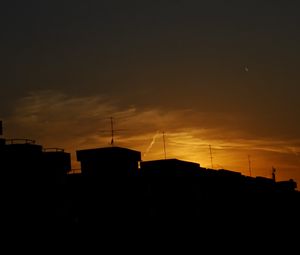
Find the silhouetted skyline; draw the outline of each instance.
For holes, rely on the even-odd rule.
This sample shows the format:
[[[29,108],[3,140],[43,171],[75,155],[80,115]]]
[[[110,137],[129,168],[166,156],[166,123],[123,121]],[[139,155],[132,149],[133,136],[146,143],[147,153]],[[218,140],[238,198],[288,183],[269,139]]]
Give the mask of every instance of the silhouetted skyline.
[[[300,56],[299,5],[298,1],[220,1],[198,1],[194,0],[166,1],[87,1],[16,1],[4,2],[1,7],[2,32],[0,65],[2,70],[1,83],[0,118],[4,120],[4,137],[28,137],[36,140],[48,147],[64,147],[75,159],[75,150],[109,145],[111,141],[109,117],[114,116],[116,129],[125,129],[115,133],[114,144],[140,150],[145,160],[164,158],[163,141],[161,132],[165,132],[167,157],[197,162],[206,167],[211,167],[211,157],[208,145],[212,147],[213,167],[229,169],[248,175],[248,155],[251,155],[251,169],[253,176],[272,177],[272,167],[276,168],[276,179],[281,180],[292,178],[300,183],[300,153],[299,89],[298,60]],[[77,162],[73,160],[74,168],[78,167]]]
[[[103,248],[111,244],[129,243],[133,247],[156,242],[150,247],[156,247],[158,240],[167,245],[166,239],[176,240],[182,244],[194,238],[202,242],[201,249],[209,240],[215,243],[226,240],[230,229],[230,238],[244,236],[254,232],[256,240],[265,240],[266,236],[280,239],[282,244],[288,236],[289,243],[294,243],[291,238],[299,227],[300,193],[296,189],[297,183],[291,179],[284,181],[276,181],[274,167],[272,178],[244,176],[240,173],[224,169],[215,170],[201,167],[198,163],[166,158],[159,160],[141,161],[141,152],[127,148],[115,146],[92,148],[76,151],[76,160],[80,161],[81,173],[72,173],[71,168],[71,154],[60,148],[46,148],[32,139],[12,139],[0,138],[0,169],[3,186],[1,219],[6,221],[2,227],[5,241],[13,241],[16,245],[21,240],[39,240],[42,236],[44,248],[61,248],[61,242],[67,245],[69,250],[88,239],[89,247],[91,246],[91,237],[95,237],[97,246]],[[29,246],[35,249],[37,242],[30,242]],[[208,236],[212,233],[217,234],[212,240]],[[45,234],[51,234],[51,238],[45,238]]]

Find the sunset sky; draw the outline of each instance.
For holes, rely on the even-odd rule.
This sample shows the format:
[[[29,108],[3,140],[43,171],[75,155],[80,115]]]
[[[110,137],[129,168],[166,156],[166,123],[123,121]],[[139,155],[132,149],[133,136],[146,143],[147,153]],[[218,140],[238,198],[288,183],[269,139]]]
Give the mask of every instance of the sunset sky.
[[[300,187],[300,89],[299,62],[300,58],[299,1],[263,0],[202,0],[135,1],[127,0],[69,1],[61,0],[25,1],[11,0],[1,4],[0,16],[1,22],[1,87],[0,116],[4,124],[4,138],[32,138],[45,147],[60,147],[71,153],[75,168],[77,167],[75,153],[79,149],[110,146],[110,117],[114,117],[114,125],[116,130],[115,145],[142,151],[142,160],[162,159],[164,155],[162,132],[165,132],[166,151],[167,157],[197,162],[204,167],[211,167],[209,145],[211,145],[214,169],[224,168],[250,175],[248,154],[250,158],[252,176],[271,177],[272,167],[276,168],[277,180],[295,179]]]

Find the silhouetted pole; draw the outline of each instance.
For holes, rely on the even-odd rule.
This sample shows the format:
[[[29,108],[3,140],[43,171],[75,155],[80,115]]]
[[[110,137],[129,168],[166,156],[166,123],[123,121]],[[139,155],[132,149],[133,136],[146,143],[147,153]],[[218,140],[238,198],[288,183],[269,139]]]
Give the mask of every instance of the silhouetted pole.
[[[0,136],[4,135],[3,134],[3,123],[1,119],[0,121]]]
[[[106,119],[110,119],[110,130],[104,130],[101,132],[109,132],[111,135],[111,139],[110,143],[112,147],[113,145],[114,147],[115,137],[116,132],[125,130],[123,129],[115,129],[114,117],[110,117],[108,118],[104,118]]]
[[[161,132],[163,133],[163,140],[164,150],[165,160],[166,158],[166,152],[165,139],[165,132]]]
[[[113,121],[113,117],[110,117],[111,125],[111,144],[113,147],[114,139],[114,130]]]
[[[250,178],[252,176],[251,165],[250,155],[248,155],[248,160],[249,170]]]
[[[276,180],[275,175],[276,170],[272,165],[272,179],[275,183]]]
[[[210,155],[211,163],[211,167],[213,170],[213,159],[212,154],[211,145],[209,145]]]

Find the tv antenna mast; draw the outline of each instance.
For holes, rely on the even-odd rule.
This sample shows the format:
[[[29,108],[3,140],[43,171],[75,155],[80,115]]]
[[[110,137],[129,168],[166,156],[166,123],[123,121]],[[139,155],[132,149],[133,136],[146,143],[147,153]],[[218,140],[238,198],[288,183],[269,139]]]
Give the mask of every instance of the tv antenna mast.
[[[213,168],[213,161],[212,152],[211,145],[209,145],[210,154],[211,166],[212,170]]]
[[[0,136],[4,135],[3,134],[3,123],[1,119],[0,121]]]
[[[165,133],[163,130],[162,135],[163,133],[163,140],[164,152],[165,160],[166,158],[166,151],[165,138]]]
[[[251,162],[250,155],[248,155],[248,165],[250,177],[252,176]]]
[[[113,146],[114,142],[114,128],[113,117],[110,117],[111,129],[111,144],[110,142],[111,146]]]
[[[276,177],[275,174],[276,170],[272,165],[272,179],[275,183],[276,179]]]
[[[117,131],[122,131],[125,129],[115,129],[114,124],[115,124],[114,121],[114,117],[108,117],[110,118],[106,118],[104,119],[109,119],[110,121],[110,130],[103,130],[100,132],[107,133],[109,132],[111,136],[110,141],[110,145],[113,146],[114,146],[115,142],[115,135]]]

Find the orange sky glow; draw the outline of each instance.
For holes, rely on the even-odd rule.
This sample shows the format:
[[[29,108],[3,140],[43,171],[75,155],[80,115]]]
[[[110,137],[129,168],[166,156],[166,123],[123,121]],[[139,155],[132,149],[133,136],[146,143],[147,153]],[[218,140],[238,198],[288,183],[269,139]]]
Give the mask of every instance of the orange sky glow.
[[[5,126],[5,138],[27,138],[34,139],[45,147],[56,147],[63,148],[68,152],[72,153],[73,168],[76,169],[80,167],[76,159],[75,150],[110,146],[111,136],[110,116],[113,116],[115,132],[114,145],[139,150],[142,154],[142,160],[164,159],[166,151],[167,158],[175,158],[199,163],[202,167],[211,168],[211,155],[214,169],[226,169],[240,172],[245,175],[271,177],[272,166],[276,168],[276,180],[286,180],[293,179],[300,184],[300,176],[299,171],[300,163],[298,141],[291,139],[283,139],[276,137],[251,136],[248,130],[238,129],[238,125],[231,125],[232,121],[239,123],[238,115],[234,117],[225,114],[197,113],[190,109],[175,110],[151,109],[139,109],[133,105],[127,108],[117,107],[115,103],[99,96],[81,97],[72,97],[53,91],[40,91],[28,95],[20,100],[16,106],[12,117],[4,120]],[[165,151],[162,132],[165,132]],[[210,154],[209,146],[211,146],[212,155]],[[250,155],[250,169],[249,166],[249,159]]]

